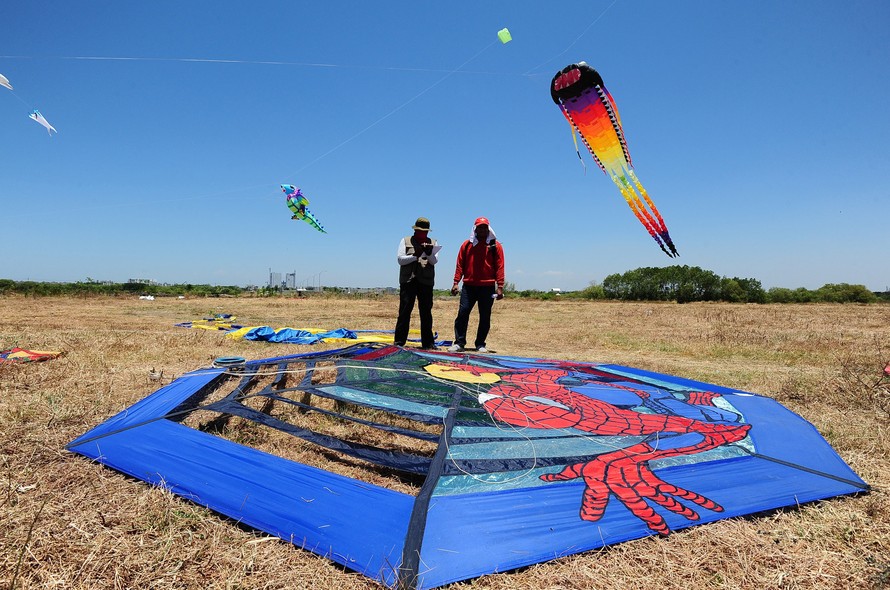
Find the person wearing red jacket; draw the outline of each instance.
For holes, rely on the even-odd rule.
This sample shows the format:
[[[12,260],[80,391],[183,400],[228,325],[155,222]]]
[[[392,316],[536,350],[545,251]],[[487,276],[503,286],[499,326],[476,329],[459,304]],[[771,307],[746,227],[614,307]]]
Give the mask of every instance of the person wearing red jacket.
[[[503,292],[505,281],[505,265],[502,245],[498,242],[487,218],[481,216],[475,220],[471,238],[463,243],[458,252],[453,285],[451,291],[452,295],[460,294],[459,310],[454,324],[455,332],[454,344],[448,349],[451,353],[465,350],[466,336],[471,311],[478,303],[479,315],[479,323],[475,341],[476,351],[487,352],[486,341],[490,328],[491,310],[495,299],[503,299]],[[457,287],[463,281],[462,290]]]

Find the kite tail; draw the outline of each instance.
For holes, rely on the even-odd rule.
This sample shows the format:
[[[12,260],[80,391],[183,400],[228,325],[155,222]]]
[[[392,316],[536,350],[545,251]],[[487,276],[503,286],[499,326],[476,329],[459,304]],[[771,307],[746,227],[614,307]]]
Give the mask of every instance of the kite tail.
[[[305,209],[305,215],[301,219],[309,224],[322,233],[327,233],[326,231],[317,218],[307,209]]]
[[[649,196],[647,192],[631,168],[627,171],[637,190],[642,196],[645,201],[648,205],[657,221],[656,227],[659,234],[662,239],[667,245],[671,252],[670,256],[680,256],[674,245],[670,236],[667,228],[657,208]]]
[[[569,121],[572,137],[579,160],[582,164],[586,175],[586,165],[584,162],[579,149],[578,144],[576,132],[576,128],[569,118]],[[582,140],[583,142],[583,135]]]
[[[662,233],[656,221],[646,208],[632,185],[627,181],[626,177],[614,175],[612,178],[614,183],[617,185],[621,193],[637,218],[660,247],[669,257],[673,257],[676,252],[670,243],[671,249],[674,253],[668,250]]]
[[[667,233],[667,228],[659,212],[649,196],[647,192],[632,170],[628,168],[627,173],[636,188],[637,192],[641,195],[651,210],[654,217],[655,226],[660,233]]]

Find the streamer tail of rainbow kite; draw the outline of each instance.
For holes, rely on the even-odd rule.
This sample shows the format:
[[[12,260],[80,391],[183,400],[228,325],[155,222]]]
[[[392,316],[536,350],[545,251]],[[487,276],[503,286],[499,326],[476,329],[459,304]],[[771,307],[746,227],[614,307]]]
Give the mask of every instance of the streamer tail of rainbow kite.
[[[637,218],[663,251],[670,257],[679,256],[670,236],[664,220],[643,186],[635,174],[616,105],[598,73],[584,62],[568,65],[555,75],[551,84],[551,98],[560,108],[572,128],[574,138],[576,131],[597,164],[613,181]],[[580,153],[576,142],[576,152]]]

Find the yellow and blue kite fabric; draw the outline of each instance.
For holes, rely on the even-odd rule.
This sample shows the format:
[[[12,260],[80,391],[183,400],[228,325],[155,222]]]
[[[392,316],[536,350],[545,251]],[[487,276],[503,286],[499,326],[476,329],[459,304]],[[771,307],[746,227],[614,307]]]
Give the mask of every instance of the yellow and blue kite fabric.
[[[175,327],[192,328],[196,329],[215,330],[229,331],[241,329],[242,325],[234,324],[236,317],[231,314],[221,313],[223,314],[216,314],[197,320],[174,324]]]
[[[0,363],[7,362],[36,362],[48,360],[56,358],[64,354],[63,351],[55,351],[33,350],[24,349],[19,347],[12,348],[0,351]]]
[[[577,131],[597,164],[615,184],[635,215],[663,251],[670,257],[679,255],[672,241],[661,215],[635,174],[617,107],[598,72],[584,62],[568,65],[557,73],[551,83],[551,99],[558,105],[571,126],[573,137]]]
[[[318,554],[391,587],[424,589],[521,567],[646,536],[868,490],[867,485],[808,422],[769,397],[687,379],[617,365],[489,355],[457,354],[374,344],[358,344],[348,348],[244,362],[236,367],[207,368],[187,374],[70,442],[67,449]],[[276,436],[295,436],[307,451],[316,450],[326,466],[349,464],[349,476],[273,454],[280,446],[261,447],[273,430]],[[203,429],[201,421],[232,418],[239,419],[238,440],[226,438],[226,428]]]

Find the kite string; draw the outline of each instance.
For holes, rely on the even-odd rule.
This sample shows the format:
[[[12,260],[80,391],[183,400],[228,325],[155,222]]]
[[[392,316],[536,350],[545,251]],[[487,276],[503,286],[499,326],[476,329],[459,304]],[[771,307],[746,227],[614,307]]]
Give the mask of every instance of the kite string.
[[[526,71],[523,75],[527,77],[535,76],[540,74],[534,71],[538,69],[566,53],[584,37],[587,33],[619,0],[613,0],[571,43],[562,51],[536,66]]]
[[[393,66],[381,66],[311,62],[301,62],[270,60],[233,60],[210,58],[170,58],[126,56],[41,56],[3,55],[0,59],[46,59],[92,61],[125,61],[203,63],[290,66],[313,68],[336,68],[393,71],[441,73],[457,73],[452,70],[437,68],[424,68]],[[514,73],[499,71],[465,70],[458,73],[490,76],[495,75],[520,75]]]
[[[463,68],[498,42],[492,41],[456,68],[448,70],[416,68],[384,67],[373,68],[367,65],[367,69],[380,69],[397,71],[446,72],[444,76],[411,98],[351,136],[315,158],[306,163],[291,175],[296,175],[315,163],[352,141],[413,102],[443,82],[456,73],[479,74],[495,74],[499,72],[464,71]],[[56,56],[51,59],[110,61],[162,61],[208,63],[257,64],[264,65],[289,65],[313,67],[329,67],[358,68],[363,66],[300,62],[207,59],[197,58],[161,58],[82,56]],[[167,202],[179,202],[187,200],[200,200],[219,196],[228,193],[236,193],[269,185],[264,183],[195,196],[168,199]],[[115,207],[119,208],[141,206],[130,202],[126,203],[118,202]],[[33,59],[29,56],[0,56],[0,58]],[[32,107],[13,91],[13,94],[27,106]],[[95,207],[95,209],[106,209],[110,206],[105,205]],[[268,197],[278,191],[270,190]],[[164,201],[152,201],[156,203]]]
[[[22,98],[19,95],[14,89],[13,91],[11,91],[13,95],[29,109],[33,111],[35,109],[32,104],[30,104]]]
[[[417,94],[367,126],[320,155],[306,163],[292,174],[297,175],[308,167],[322,159],[352,141],[419,98],[443,82],[454,74],[460,72],[461,69],[495,44],[496,42],[492,41],[456,68],[447,72],[444,76]]]

